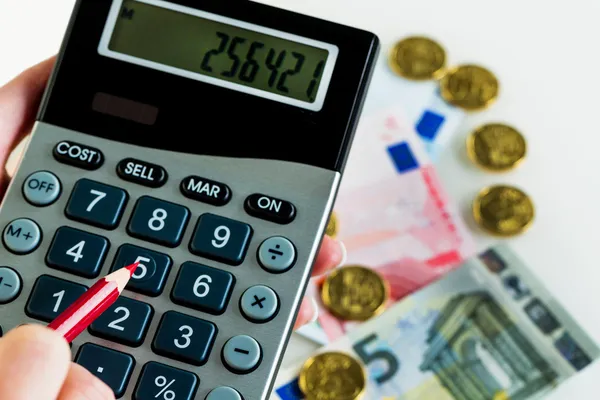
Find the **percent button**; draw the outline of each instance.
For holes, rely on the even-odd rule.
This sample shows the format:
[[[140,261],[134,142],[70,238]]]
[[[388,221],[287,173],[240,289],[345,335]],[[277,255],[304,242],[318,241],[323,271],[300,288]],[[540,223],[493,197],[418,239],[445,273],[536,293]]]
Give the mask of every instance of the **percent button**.
[[[148,400],[152,399],[159,400],[192,400],[196,393],[199,383],[199,378],[193,373],[155,362],[149,362],[144,367],[134,393],[134,400]]]
[[[263,241],[258,250],[258,260],[261,266],[266,270],[273,273],[280,273],[285,272],[293,266],[296,260],[296,253],[294,245],[287,238],[280,236],[274,236]]]

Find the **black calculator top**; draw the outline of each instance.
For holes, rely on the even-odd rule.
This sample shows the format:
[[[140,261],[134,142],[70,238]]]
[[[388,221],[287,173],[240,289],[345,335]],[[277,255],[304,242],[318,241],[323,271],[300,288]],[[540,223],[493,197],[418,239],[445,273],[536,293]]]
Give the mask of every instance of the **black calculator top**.
[[[112,140],[153,148],[205,155],[291,161],[338,171],[343,168],[379,47],[378,37],[365,31],[249,1],[143,0],[119,0],[115,1],[79,0],[69,26],[65,41],[39,115],[39,121]],[[187,34],[199,34],[198,53]],[[198,19],[215,26],[197,30]],[[155,27],[155,35],[146,35],[149,26]],[[149,59],[158,69],[145,67]],[[219,23],[233,23],[225,29]],[[253,78],[253,66],[260,70]]]

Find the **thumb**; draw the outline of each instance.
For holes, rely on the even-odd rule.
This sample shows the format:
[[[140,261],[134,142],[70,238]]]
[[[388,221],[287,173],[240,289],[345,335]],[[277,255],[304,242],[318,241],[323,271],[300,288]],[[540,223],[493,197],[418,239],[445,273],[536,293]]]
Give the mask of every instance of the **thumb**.
[[[70,364],[71,353],[67,342],[58,334],[52,330],[38,325],[25,325],[8,332],[0,341],[0,399],[23,400],[52,400],[56,399],[67,375]]]

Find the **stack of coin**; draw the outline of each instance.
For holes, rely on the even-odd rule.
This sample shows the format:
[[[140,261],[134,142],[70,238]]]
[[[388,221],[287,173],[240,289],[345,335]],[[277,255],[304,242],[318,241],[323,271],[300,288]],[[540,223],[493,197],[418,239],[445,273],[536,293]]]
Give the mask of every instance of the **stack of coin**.
[[[339,229],[337,215],[333,212],[332,212],[326,228],[326,235],[327,235],[333,238],[336,238]]]
[[[338,352],[327,352],[319,354],[308,359],[301,369],[299,380],[299,385],[300,389],[308,400],[358,400],[362,398],[366,389],[367,376],[363,365],[356,359],[344,353]]]
[[[499,81],[492,72],[481,66],[469,64],[446,68],[446,53],[442,46],[433,40],[422,36],[411,36],[401,40],[392,47],[389,58],[389,64],[392,70],[402,77],[417,81],[439,79],[441,97],[448,103],[467,111],[478,111],[486,109],[496,101],[499,95]],[[534,206],[530,197],[519,188],[503,185],[483,189],[477,196],[473,205],[473,216],[478,225],[486,232],[504,237],[517,235],[525,231],[534,220]],[[527,145],[524,137],[518,130],[508,125],[499,123],[489,123],[478,128],[467,138],[467,153],[474,164],[488,172],[504,172],[516,168],[526,157]]]
[[[333,315],[345,321],[365,321],[383,312],[389,297],[390,290],[387,282],[382,276],[372,269],[363,266],[349,265],[336,269],[326,278],[321,287],[321,298],[324,305]]]

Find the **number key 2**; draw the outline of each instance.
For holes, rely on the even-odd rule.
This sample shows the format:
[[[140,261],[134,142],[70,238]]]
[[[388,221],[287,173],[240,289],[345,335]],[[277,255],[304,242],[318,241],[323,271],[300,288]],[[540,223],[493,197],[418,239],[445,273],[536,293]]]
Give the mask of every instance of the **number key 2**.
[[[87,287],[72,282],[46,275],[42,275],[36,281],[25,309],[27,314],[31,317],[39,319],[46,322],[50,322],[55,318],[87,291]]]
[[[190,244],[190,251],[194,254],[210,259],[218,261],[235,266],[240,265],[243,261],[253,232],[250,225],[231,219],[212,214],[206,214],[200,215],[195,232]]]
[[[186,315],[175,311],[169,311],[164,314],[152,344],[152,348],[154,352],[160,355],[198,366],[204,365],[207,361],[213,346],[217,332],[217,328],[213,323]]]
[[[235,279],[231,273],[191,262],[187,262],[182,264],[174,287],[171,296],[174,303],[190,307],[215,315],[219,315],[224,312],[228,302],[234,285]]]
[[[121,296],[117,301],[92,323],[89,329],[90,333],[96,336],[122,344],[137,347],[141,345],[145,337],[154,312],[151,306],[142,302]]]

